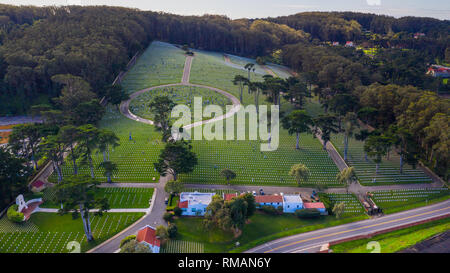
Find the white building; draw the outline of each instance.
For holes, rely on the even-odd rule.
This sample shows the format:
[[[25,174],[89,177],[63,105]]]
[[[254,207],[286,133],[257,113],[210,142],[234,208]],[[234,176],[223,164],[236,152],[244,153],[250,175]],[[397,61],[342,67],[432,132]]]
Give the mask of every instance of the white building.
[[[283,212],[286,213],[295,213],[296,209],[297,210],[303,209],[303,202],[300,196],[301,195],[283,195]]]
[[[177,206],[182,209],[182,215],[191,216],[202,216],[205,214],[207,206],[210,204],[215,193],[209,193],[189,192],[184,192],[180,194],[180,200]]]

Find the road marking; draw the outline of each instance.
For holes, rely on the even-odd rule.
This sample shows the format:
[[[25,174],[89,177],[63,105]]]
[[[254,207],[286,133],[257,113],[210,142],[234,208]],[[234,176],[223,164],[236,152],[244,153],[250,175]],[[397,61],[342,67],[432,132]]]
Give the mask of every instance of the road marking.
[[[331,236],[350,232],[369,228],[382,225],[400,221],[429,214],[440,211],[450,209],[447,207],[443,208],[416,215],[406,217],[398,219],[391,220],[386,222],[383,222],[371,225],[353,229],[324,235],[306,239],[294,242],[280,246],[264,252],[264,253],[268,253],[278,249],[293,245],[300,243]]]

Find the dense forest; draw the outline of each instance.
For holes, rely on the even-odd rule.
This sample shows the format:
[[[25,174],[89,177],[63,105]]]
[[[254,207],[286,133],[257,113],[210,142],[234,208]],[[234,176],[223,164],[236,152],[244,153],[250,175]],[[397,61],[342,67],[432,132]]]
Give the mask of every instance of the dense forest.
[[[296,70],[315,71],[323,70],[317,59],[303,60],[312,56],[329,56],[326,65],[333,62],[352,69],[348,73],[358,70],[358,74],[363,75],[362,84],[373,82],[408,84],[435,91],[446,91],[447,87],[436,80],[423,75],[428,65],[438,60],[445,61],[450,22],[433,19],[408,17],[397,19],[391,17],[357,13],[303,13],[284,17],[252,20],[248,19],[232,20],[226,17],[213,15],[197,16],[184,16],[114,7],[21,7],[0,5],[0,66],[1,114],[20,114],[28,111],[33,104],[47,103],[49,99],[59,95],[61,86],[50,79],[56,74],[69,74],[81,77],[88,82],[96,94],[104,96],[104,86],[108,85],[136,52],[146,47],[153,40],[161,40],[178,44],[187,44],[196,48],[218,51],[253,57],[266,56],[273,62],[282,62]],[[324,46],[322,42],[333,41],[344,42],[348,40],[372,46],[384,47],[374,60],[353,50],[345,50]],[[422,32],[427,35],[422,39],[413,39],[414,32]],[[280,50],[282,57],[274,58],[272,53]],[[372,75],[369,80],[366,75]]]
[[[102,112],[98,102],[101,97],[106,96],[111,100],[120,102],[120,90],[110,86],[114,79],[134,55],[155,40],[244,56],[286,65],[298,73],[299,80],[310,86],[315,86],[314,90],[326,110],[342,117],[348,112],[354,112],[367,123],[387,133],[394,126],[401,126],[413,134],[415,142],[424,152],[419,157],[444,177],[448,177],[448,148],[449,100],[439,98],[438,93],[449,93],[449,83],[425,74],[430,64],[450,64],[450,22],[429,18],[406,17],[397,19],[389,16],[346,12],[310,12],[274,18],[232,20],[219,15],[185,16],[124,8],[100,6],[92,7],[69,6],[65,7],[21,7],[0,5],[0,115],[13,115],[43,111],[52,118],[64,112],[70,124],[81,125],[87,122],[94,124],[101,118]],[[332,46],[333,41],[344,45],[348,40],[363,48],[377,48],[376,54],[366,54],[354,47]],[[414,37],[415,33],[421,33],[420,38]],[[72,90],[82,90],[75,94]]]

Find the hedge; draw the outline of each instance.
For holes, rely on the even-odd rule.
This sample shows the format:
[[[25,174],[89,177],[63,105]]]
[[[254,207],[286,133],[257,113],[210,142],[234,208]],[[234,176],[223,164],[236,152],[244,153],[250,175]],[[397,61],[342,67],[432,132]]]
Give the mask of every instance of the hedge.
[[[131,241],[136,239],[136,235],[130,235],[128,236],[123,239],[122,240],[120,244],[120,248],[121,247],[127,243]]]
[[[9,220],[16,223],[20,223],[24,221],[24,214],[17,211],[18,209],[18,205],[16,204],[14,205],[13,205],[9,208],[8,208],[7,212],[7,216]]]
[[[321,215],[320,211],[317,209],[300,209],[302,210],[297,210],[295,211],[295,215],[299,218],[307,219],[316,218],[320,217]]]

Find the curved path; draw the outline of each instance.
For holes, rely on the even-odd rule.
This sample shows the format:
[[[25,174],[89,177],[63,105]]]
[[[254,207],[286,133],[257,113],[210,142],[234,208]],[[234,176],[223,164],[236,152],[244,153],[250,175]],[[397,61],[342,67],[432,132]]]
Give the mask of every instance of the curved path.
[[[414,225],[425,222],[450,216],[450,200],[432,205],[389,215],[381,217],[342,225],[313,231],[283,238],[269,242],[249,250],[245,253],[304,253],[317,252],[320,247],[325,244],[355,239],[366,238],[374,234],[385,232]]]
[[[227,92],[217,88],[204,85],[187,83],[177,83],[173,84],[169,84],[152,87],[138,91],[132,94],[128,100],[121,103],[120,108],[120,112],[126,117],[133,120],[143,123],[154,125],[154,122],[151,120],[142,118],[137,116],[130,111],[129,106],[132,100],[144,93],[160,88],[179,86],[189,86],[203,88],[208,89],[221,94],[228,98],[232,101],[233,106],[230,111],[225,114],[215,118],[207,120],[196,122],[189,125],[184,126],[183,128],[188,129],[202,125],[214,122],[228,118],[234,115],[240,110],[241,106],[240,101],[235,97],[231,94]]]
[[[165,206],[164,199],[169,196],[164,189],[165,184],[172,178],[170,175],[164,177],[160,177],[159,183],[150,185],[155,189],[152,198],[151,205],[145,216],[127,228],[108,240],[96,247],[88,251],[90,253],[111,253],[116,252],[122,239],[129,235],[136,234],[138,230],[144,226],[149,225],[156,227],[160,225],[167,225],[162,218],[165,211]],[[159,88],[178,86],[190,86],[204,88],[217,92],[229,98],[232,102],[233,106],[229,112],[221,116],[211,119],[197,122],[184,126],[183,128],[187,129],[222,120],[232,116],[240,110],[241,106],[240,101],[235,97],[229,93],[220,89],[203,85],[188,83],[189,79],[193,56],[187,56],[185,66],[181,83],[169,84],[152,87],[133,93],[127,101],[123,101],[120,106],[120,112],[126,117],[136,121],[152,125],[154,125],[153,121],[139,117],[133,114],[129,109],[130,102],[139,95],[152,90]],[[109,185],[103,184],[104,187],[109,187]],[[119,186],[131,186],[120,184]]]

